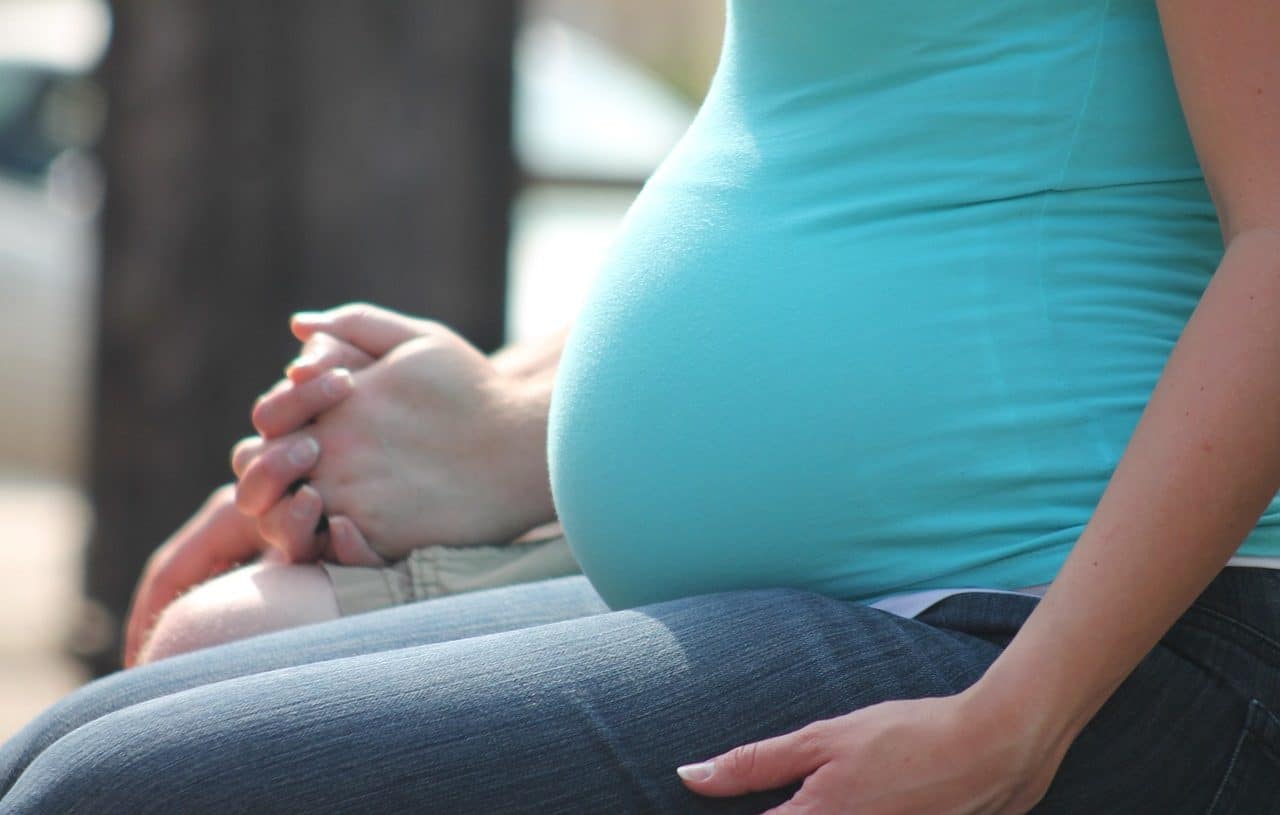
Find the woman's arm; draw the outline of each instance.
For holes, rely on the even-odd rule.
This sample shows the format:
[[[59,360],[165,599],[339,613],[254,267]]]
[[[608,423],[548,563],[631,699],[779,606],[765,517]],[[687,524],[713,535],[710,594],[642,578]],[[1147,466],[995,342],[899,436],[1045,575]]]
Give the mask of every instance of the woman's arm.
[[[1095,514],[1039,607],[980,684],[995,698],[1017,694],[1030,702],[1024,710],[1043,710],[1065,737],[1072,738],[1226,563],[1280,487],[1280,53],[1280,6],[1271,0],[1204,3],[1193,0],[1164,0],[1159,5],[1175,79],[1223,231],[1227,250],[1215,276],[1182,334]]]
[[[1097,510],[1039,607],[981,682],[993,698],[1024,697],[1027,711],[1042,710],[1064,737],[1072,738],[1227,562],[1280,487],[1280,229],[1257,228],[1235,234],[1216,275],[1179,342]]]
[[[1178,91],[1221,223],[1226,249],[1222,262],[1178,342],[1095,513],[1045,597],[1012,642],[980,681],[959,696],[881,704],[774,739],[738,748],[708,764],[682,770],[691,787],[706,794],[732,795],[806,778],[799,794],[776,812],[1024,812],[1042,798],[1070,742],[1236,551],[1280,486],[1280,144],[1280,6],[1274,0],[1160,0],[1159,8]]]

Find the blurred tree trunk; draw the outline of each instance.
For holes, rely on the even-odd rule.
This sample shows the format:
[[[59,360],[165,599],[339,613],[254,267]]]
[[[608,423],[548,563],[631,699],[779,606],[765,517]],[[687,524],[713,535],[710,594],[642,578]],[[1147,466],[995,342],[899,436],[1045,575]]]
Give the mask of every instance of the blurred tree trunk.
[[[91,485],[97,516],[86,562],[87,621],[78,648],[97,674],[118,667],[119,627],[143,561],[218,484],[229,481],[228,450],[235,440],[251,432],[247,417],[253,398],[273,383],[297,349],[287,330],[288,313],[362,299],[443,320],[487,350],[501,343],[509,201],[515,178],[510,142],[511,59],[515,1],[465,3],[430,0],[306,2],[299,0],[170,0],[160,3],[115,0],[113,44],[101,74],[112,106],[102,151],[107,177]]]

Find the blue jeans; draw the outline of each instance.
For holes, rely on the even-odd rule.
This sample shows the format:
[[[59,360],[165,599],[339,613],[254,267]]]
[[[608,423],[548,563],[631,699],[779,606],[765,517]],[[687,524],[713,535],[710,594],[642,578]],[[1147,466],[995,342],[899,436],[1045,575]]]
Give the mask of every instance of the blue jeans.
[[[693,796],[677,781],[675,766],[884,700],[952,694],[973,683],[1008,643],[1038,601],[1033,597],[969,593],[947,598],[914,620],[796,590],[776,589],[701,596],[611,613],[580,576],[441,599],[266,636],[179,657],[93,682],[56,705],[0,749],[0,812],[7,813],[485,813],[758,813],[790,796],[794,788],[721,801]],[[1220,575],[1109,701],[1073,746],[1038,813],[1234,813],[1280,813],[1280,613],[1280,572],[1232,567]]]

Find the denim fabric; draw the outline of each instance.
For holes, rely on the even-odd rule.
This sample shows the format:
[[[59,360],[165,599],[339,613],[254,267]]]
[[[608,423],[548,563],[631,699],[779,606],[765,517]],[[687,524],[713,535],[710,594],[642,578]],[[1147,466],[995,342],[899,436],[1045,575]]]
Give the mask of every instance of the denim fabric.
[[[674,766],[883,700],[955,693],[978,679],[1039,601],[1018,595],[962,594],[945,599],[915,620],[797,590],[758,590],[700,596],[608,613],[582,578],[573,577],[420,603],[204,651],[91,684],[49,711],[0,752],[0,771],[13,782],[0,802],[3,813],[441,812],[448,813],[660,812],[757,813],[786,798],[793,788],[729,800],[702,799],[683,790]],[[1076,742],[1038,813],[1280,813],[1280,572],[1233,568],[1221,574],[1112,698]]]
[[[609,610],[584,578],[531,583],[507,588],[460,595],[423,604],[396,607],[371,615],[363,615],[261,636],[206,651],[184,655],[100,679],[59,701],[0,748],[0,794],[7,790],[30,761],[53,742],[81,725],[118,709],[186,689],[246,675],[327,660],[475,636],[581,617]]]

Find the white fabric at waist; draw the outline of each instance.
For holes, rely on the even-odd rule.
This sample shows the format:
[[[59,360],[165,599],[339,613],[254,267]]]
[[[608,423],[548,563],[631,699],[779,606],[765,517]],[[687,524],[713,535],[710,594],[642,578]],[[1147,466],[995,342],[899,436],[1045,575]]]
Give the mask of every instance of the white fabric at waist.
[[[1016,590],[1007,590],[972,587],[926,590],[893,595],[869,604],[873,607],[903,617],[913,618],[943,599],[956,594],[971,593],[1016,594],[1039,597],[1044,595],[1050,584],[1042,584],[1023,588]],[[1280,557],[1232,557],[1225,566],[1229,567],[1236,566],[1257,568],[1280,569]]]

